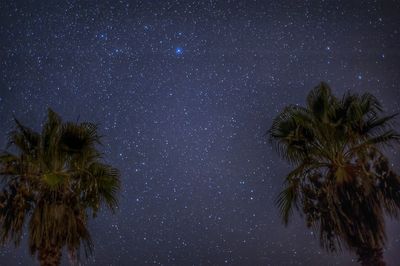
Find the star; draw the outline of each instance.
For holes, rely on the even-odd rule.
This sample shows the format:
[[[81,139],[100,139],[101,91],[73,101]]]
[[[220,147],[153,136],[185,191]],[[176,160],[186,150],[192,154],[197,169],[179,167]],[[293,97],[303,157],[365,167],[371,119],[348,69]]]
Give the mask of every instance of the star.
[[[245,0],[229,1],[144,1],[90,1],[69,1],[63,4],[25,4],[4,0],[1,9],[4,18],[1,23],[0,112],[0,152],[6,147],[8,131],[13,129],[13,116],[31,128],[40,129],[47,107],[51,107],[66,121],[86,121],[98,124],[103,144],[100,148],[105,160],[120,170],[122,174],[119,211],[114,214],[103,212],[89,228],[96,251],[87,265],[145,265],[154,262],[165,265],[207,264],[258,265],[312,265],[331,264],[346,265],[352,262],[350,255],[324,256],[315,239],[304,226],[297,222],[287,228],[280,223],[275,200],[289,169],[265,136],[274,117],[289,105],[304,105],[305,96],[320,81],[328,81],[335,95],[339,96],[347,90],[360,93],[371,92],[382,102],[388,114],[400,112],[399,75],[400,63],[400,32],[398,25],[399,1],[393,1],[390,9],[381,8],[380,2],[370,1],[364,6],[336,5],[330,1],[318,4],[307,1],[280,0],[278,4],[268,4],[266,0],[250,6]],[[27,256],[25,243],[17,250],[10,245],[0,249],[1,265],[33,265],[35,258]],[[396,265],[396,251],[400,249],[400,228],[398,222],[388,225],[387,265]]]
[[[183,48],[179,47],[176,47],[175,50],[175,54],[178,55],[182,55],[183,53]]]

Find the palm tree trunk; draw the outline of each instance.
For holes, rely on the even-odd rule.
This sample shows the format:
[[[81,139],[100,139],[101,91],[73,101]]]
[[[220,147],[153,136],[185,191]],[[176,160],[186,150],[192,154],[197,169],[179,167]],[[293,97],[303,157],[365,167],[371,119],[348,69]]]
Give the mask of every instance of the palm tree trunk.
[[[383,256],[383,252],[382,248],[372,248],[368,247],[366,248],[359,248],[356,253],[357,253],[358,257],[358,262],[360,262],[362,266],[385,266],[386,264],[384,261]]]
[[[59,266],[61,262],[61,248],[53,246],[54,247],[41,247],[39,250],[38,259],[40,263],[41,266]]]

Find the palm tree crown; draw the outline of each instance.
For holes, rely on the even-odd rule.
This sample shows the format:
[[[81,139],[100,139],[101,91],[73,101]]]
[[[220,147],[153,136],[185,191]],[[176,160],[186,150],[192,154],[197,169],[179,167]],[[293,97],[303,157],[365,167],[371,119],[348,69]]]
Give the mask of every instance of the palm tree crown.
[[[286,177],[283,190],[279,195],[277,201],[284,223],[287,224],[294,207],[302,211],[305,216],[307,225],[319,231],[321,245],[329,251],[339,251],[344,246],[357,253],[360,261],[363,265],[384,265],[382,258],[382,248],[385,243],[384,213],[397,218],[400,208],[400,179],[393,171],[386,156],[382,152],[381,148],[399,141],[400,137],[393,129],[390,123],[395,115],[381,116],[382,108],[377,99],[372,95],[367,93],[361,95],[346,93],[341,100],[335,97],[327,84],[322,83],[309,93],[306,107],[288,106],[274,120],[269,132],[270,138],[281,156],[293,165],[294,169]]]
[[[28,243],[32,255],[37,254],[41,265],[59,265],[62,247],[66,247],[69,253],[76,260],[81,246],[87,255],[91,254],[92,248],[92,242],[87,226],[87,219],[90,214],[95,216],[103,202],[114,211],[117,206],[117,195],[120,185],[119,174],[117,170],[109,165],[100,162],[101,154],[95,146],[100,143],[96,125],[91,123],[78,123],[62,122],[60,117],[49,108],[48,117],[41,133],[35,132],[16,120],[16,128],[10,135],[10,147],[14,152],[3,152],[0,157],[0,175],[4,186],[0,194],[0,239],[1,243],[12,241],[18,246],[23,233],[24,225],[28,224]]]

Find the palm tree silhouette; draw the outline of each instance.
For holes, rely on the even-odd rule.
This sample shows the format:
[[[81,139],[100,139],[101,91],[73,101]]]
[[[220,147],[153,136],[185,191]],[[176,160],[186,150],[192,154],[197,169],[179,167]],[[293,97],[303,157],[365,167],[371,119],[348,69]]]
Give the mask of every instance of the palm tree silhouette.
[[[367,93],[361,95],[346,93],[341,100],[335,97],[326,83],[321,83],[308,94],[306,107],[288,106],[274,120],[269,133],[271,141],[276,147],[280,155],[295,167],[286,177],[283,190],[279,195],[276,202],[284,222],[287,226],[293,207],[304,214],[308,226],[319,232],[321,246],[331,252],[340,251],[344,247],[357,254],[359,262],[363,265],[385,265],[382,251],[385,244],[385,231],[384,216],[398,217],[400,207],[400,178],[392,171],[388,159],[380,148],[399,141],[400,136],[390,124],[395,115],[381,116],[382,108],[377,99],[372,95]]]
[[[3,244],[9,241],[19,244],[26,224],[28,224],[28,241],[31,254],[36,255],[41,265],[59,265],[61,260],[62,248],[66,247],[69,254],[74,260],[78,260],[81,246],[87,256],[91,254],[93,246],[87,224],[89,215],[95,216],[102,202],[114,211],[117,206],[117,195],[120,185],[119,173],[117,169],[100,162],[101,154],[95,146],[100,143],[100,138],[97,132],[97,125],[90,123],[63,123],[61,118],[49,108],[48,117],[41,133],[37,133],[15,120],[16,128],[10,135],[10,147],[14,152],[3,152],[0,157],[0,176],[4,185],[0,195],[0,240]]]

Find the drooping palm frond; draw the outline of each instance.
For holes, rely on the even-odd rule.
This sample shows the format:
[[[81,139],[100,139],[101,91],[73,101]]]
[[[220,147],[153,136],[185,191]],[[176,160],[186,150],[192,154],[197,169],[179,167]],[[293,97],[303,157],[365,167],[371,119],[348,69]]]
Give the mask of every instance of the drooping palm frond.
[[[279,194],[276,200],[276,205],[277,205],[284,223],[286,226],[289,222],[289,218],[293,212],[293,207],[297,206],[298,202],[298,181],[293,181],[284,188]]]
[[[13,241],[15,245],[19,245],[22,235],[23,231],[23,227],[28,214],[32,206],[32,195],[27,186],[23,183],[11,182],[9,186],[3,189],[0,193],[0,222],[1,226],[0,235],[0,243],[3,244],[9,241]]]
[[[93,249],[93,244],[86,223],[87,221],[85,212],[77,207],[80,207],[75,204],[55,203],[41,202],[39,207],[35,208],[32,214],[32,217],[29,223],[29,232],[30,230],[29,245],[31,254],[36,254],[34,253],[43,247],[50,247],[54,245],[61,247],[65,245],[70,250],[75,250],[83,244],[84,249],[89,256]]]

